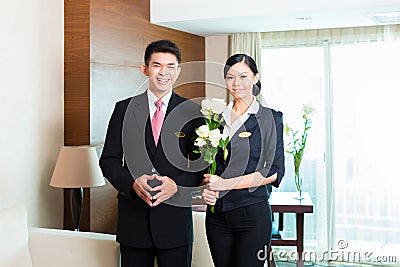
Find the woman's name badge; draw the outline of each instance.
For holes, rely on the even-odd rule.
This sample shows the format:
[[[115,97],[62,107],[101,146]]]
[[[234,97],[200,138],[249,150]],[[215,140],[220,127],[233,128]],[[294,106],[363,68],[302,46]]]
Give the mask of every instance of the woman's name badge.
[[[247,138],[251,136],[253,134],[250,132],[241,132],[240,134],[239,132],[239,137],[242,138]]]
[[[182,138],[185,137],[185,133],[181,132],[175,132],[175,134],[178,138]]]

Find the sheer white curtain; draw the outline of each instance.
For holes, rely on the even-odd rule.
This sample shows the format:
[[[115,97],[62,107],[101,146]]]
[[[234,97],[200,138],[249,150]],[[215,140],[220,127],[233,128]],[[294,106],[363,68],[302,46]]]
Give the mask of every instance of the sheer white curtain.
[[[258,67],[259,65],[260,67],[261,59],[261,33],[257,32],[253,32],[249,33],[235,33],[230,35],[230,55],[232,55],[238,53],[243,53],[248,55],[252,57],[255,61]]]
[[[322,253],[330,249],[337,249],[337,240],[346,240],[352,251],[361,250],[359,241],[363,241],[376,256],[382,253],[393,255],[398,247],[400,236],[400,209],[394,207],[396,191],[392,185],[399,180],[400,176],[395,168],[399,148],[396,142],[397,132],[390,129],[397,114],[395,108],[396,98],[392,94],[400,89],[400,81],[395,79],[391,73],[399,69],[391,63],[400,61],[395,52],[390,60],[382,54],[390,48],[382,46],[361,51],[359,44],[382,44],[381,41],[400,40],[400,25],[366,27],[262,33],[263,61],[263,92],[267,95],[268,105],[284,111],[286,123],[296,119],[295,113],[299,114],[299,107],[307,98],[316,102],[316,119],[313,123],[313,128],[309,138],[312,143],[308,144],[303,164],[303,173],[313,179],[305,181],[305,189],[315,196],[315,212],[312,219],[305,220],[307,248]],[[292,165],[290,157],[287,161],[287,172],[284,182],[290,181]],[[293,185],[283,184],[282,190],[292,190]],[[309,235],[309,223],[313,227],[311,231],[316,232],[316,236]],[[397,52],[400,48],[398,43],[392,46]],[[307,52],[303,47],[311,47]],[[289,226],[289,235],[293,234]],[[320,70],[314,70],[317,65]],[[316,57],[323,57],[319,61]]]
[[[397,255],[400,261],[400,210],[398,206],[398,199],[399,191],[396,185],[400,179],[398,164],[400,145],[398,141],[398,127],[392,127],[398,124],[399,104],[397,95],[400,88],[400,78],[398,65],[400,61],[400,41],[395,42],[373,43],[332,47],[333,107],[334,122],[333,120],[335,186],[336,206],[335,226],[337,240],[346,240],[350,246],[356,247],[361,252],[370,252],[375,256],[392,256]]]
[[[366,27],[344,28],[324,29],[312,30],[291,31],[277,32],[269,32],[261,33],[261,45],[263,49],[268,48],[299,47],[310,46],[322,46],[324,42],[328,42],[330,44],[346,44],[365,43],[381,41],[391,41],[400,39],[400,25],[386,25],[384,26],[374,26]]]

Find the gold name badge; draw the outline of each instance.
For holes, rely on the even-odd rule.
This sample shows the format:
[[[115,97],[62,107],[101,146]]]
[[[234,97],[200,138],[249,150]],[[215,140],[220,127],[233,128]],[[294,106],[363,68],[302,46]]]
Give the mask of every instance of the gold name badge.
[[[247,138],[251,136],[253,134],[250,132],[241,132],[240,134],[239,132],[239,137],[242,138]]]
[[[181,132],[175,132],[175,135],[179,138],[184,138],[185,137],[185,133]]]

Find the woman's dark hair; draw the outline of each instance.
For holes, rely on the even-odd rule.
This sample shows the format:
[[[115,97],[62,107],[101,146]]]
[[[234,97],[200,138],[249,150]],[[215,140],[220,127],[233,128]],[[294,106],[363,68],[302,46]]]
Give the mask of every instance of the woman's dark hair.
[[[235,54],[228,58],[225,64],[224,71],[224,79],[226,79],[227,72],[228,72],[231,67],[237,63],[243,62],[250,68],[254,75],[259,74],[258,69],[254,59],[249,56],[245,54]],[[253,85],[253,95],[257,96],[260,93],[261,89],[261,83],[259,79],[256,84]]]
[[[154,53],[160,53],[158,52],[165,53],[170,53],[176,56],[178,63],[179,64],[181,60],[181,53],[179,47],[174,43],[168,40],[160,40],[152,42],[148,45],[145,51],[144,58],[145,65],[148,66],[151,56]]]

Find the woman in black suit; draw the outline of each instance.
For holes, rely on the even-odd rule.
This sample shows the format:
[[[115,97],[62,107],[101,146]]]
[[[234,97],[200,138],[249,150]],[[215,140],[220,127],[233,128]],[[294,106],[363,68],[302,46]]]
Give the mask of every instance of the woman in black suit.
[[[225,162],[222,153],[217,155],[217,170],[216,175],[205,174],[204,182],[208,183],[208,188],[203,191],[203,197],[207,204],[214,205],[214,210],[208,207],[206,215],[206,232],[212,257],[216,267],[248,267],[264,266],[266,249],[270,245],[272,219],[270,207],[268,201],[269,195],[265,185],[270,184],[278,187],[284,174],[283,126],[282,113],[262,106],[254,97],[260,93],[261,87],[257,66],[252,58],[244,54],[236,54],[227,59],[224,70],[224,76],[227,88],[234,99],[228,106],[224,113],[223,136],[229,136],[230,141],[227,147],[229,152]]]

